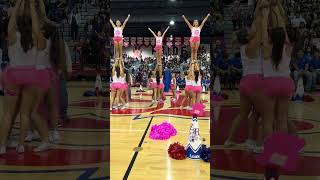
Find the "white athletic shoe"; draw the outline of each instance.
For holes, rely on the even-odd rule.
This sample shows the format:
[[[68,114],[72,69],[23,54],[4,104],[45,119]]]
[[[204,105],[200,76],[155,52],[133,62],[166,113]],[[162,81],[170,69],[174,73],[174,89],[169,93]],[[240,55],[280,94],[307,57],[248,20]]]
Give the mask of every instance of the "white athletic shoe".
[[[233,147],[237,144],[236,143],[230,140],[226,140],[224,144],[224,147],[227,148]]]
[[[58,131],[56,130],[52,131],[52,133],[51,138],[52,142],[60,141],[61,139],[61,137]]]
[[[247,139],[244,144],[247,149],[252,150],[256,147],[256,142],[254,140],[248,139]]]
[[[259,154],[263,152],[264,148],[263,146],[256,146],[258,145],[254,146],[253,151],[254,153]]]
[[[30,130],[27,134],[26,138],[25,139],[26,142],[31,142],[31,141],[39,139],[41,137],[37,134],[39,133],[35,133],[31,131]]]
[[[0,145],[0,155],[6,154],[6,146],[4,145]]]
[[[16,141],[9,141],[9,142],[7,146],[7,147],[12,148],[16,148],[18,146],[18,142]]]
[[[33,148],[33,152],[41,152],[46,151],[50,149],[50,144],[47,142],[42,142],[39,146],[34,149]]]
[[[24,145],[19,144],[16,148],[17,153],[20,153],[18,154],[23,153],[25,152],[25,150]]]

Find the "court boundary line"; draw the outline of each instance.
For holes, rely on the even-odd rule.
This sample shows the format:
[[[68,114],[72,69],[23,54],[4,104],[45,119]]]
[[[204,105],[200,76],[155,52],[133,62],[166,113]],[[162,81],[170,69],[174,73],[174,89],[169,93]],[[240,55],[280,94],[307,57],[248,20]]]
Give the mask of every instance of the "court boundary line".
[[[123,180],[127,180],[131,172],[133,166],[137,157],[139,152],[135,152],[133,157],[129,165],[125,174],[123,178]],[[148,131],[150,127],[154,117],[151,117],[149,121],[148,126],[147,126],[143,135],[139,143],[138,147],[141,147]]]
[[[210,177],[219,178],[227,179],[232,180],[262,180],[264,179],[249,178],[244,178],[238,177],[228,176],[213,174],[211,174]]]

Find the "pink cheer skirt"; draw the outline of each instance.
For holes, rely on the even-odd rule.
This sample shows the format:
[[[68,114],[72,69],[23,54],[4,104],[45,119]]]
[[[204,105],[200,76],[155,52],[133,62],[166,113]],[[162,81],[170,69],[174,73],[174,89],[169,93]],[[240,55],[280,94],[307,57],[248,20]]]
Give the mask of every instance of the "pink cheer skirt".
[[[156,51],[162,51],[162,45],[156,45],[154,49]]]
[[[38,70],[33,67],[8,67],[3,74],[3,79],[5,87],[6,85],[25,86],[34,86],[38,87],[43,90],[46,91],[50,88],[51,84],[51,74],[49,70],[48,69]]]
[[[153,82],[150,82],[149,85],[149,87],[153,89],[156,88],[157,88],[157,84]]]
[[[159,83],[161,84],[155,86],[159,89],[164,89],[164,84],[163,83]]]
[[[183,90],[190,92],[188,91],[192,91],[193,87],[192,85],[186,85],[185,89]]]
[[[243,76],[240,82],[240,94],[243,96],[250,96],[255,92],[262,89],[261,88],[263,83],[263,76],[260,74],[251,74]]]
[[[192,89],[193,92],[197,93],[202,91],[202,87],[200,86],[193,86]]]
[[[190,43],[199,43],[200,41],[200,37],[191,37],[190,39]]]
[[[128,84],[126,83],[122,83],[122,89],[124,90],[128,90]]]
[[[292,79],[288,77],[265,77],[263,81],[263,90],[265,94],[266,95],[270,97],[283,98],[291,98],[294,92],[294,83]]]
[[[111,90],[113,91],[120,90],[124,89],[124,87],[122,83],[119,83],[115,82],[117,83],[112,83],[111,86]]]
[[[113,39],[115,43],[116,41],[118,43],[123,41],[123,37],[117,36],[116,35]]]
[[[170,88],[172,89],[170,90],[176,90],[176,85],[175,84],[171,84]]]

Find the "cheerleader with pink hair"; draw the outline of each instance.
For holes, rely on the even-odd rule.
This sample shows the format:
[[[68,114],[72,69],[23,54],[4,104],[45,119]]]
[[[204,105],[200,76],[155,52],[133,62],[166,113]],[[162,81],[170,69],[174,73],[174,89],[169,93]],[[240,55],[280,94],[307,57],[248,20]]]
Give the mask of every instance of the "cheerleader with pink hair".
[[[182,16],[182,17],[187,24],[191,31],[190,45],[191,49],[191,61],[193,61],[197,60],[197,54],[200,44],[200,34],[203,27],[205,23],[208,19],[210,16],[210,14],[208,14],[202,22],[200,26],[199,27],[199,22],[198,20],[194,20],[193,23],[193,25],[191,25],[187,18],[183,15]]]
[[[123,50],[122,51],[123,43],[123,31],[130,17],[130,13],[125,20],[123,24],[118,20],[117,20],[115,25],[111,18],[110,21],[110,22],[114,29],[114,40],[115,54],[115,58],[122,58],[122,54]]]
[[[170,27],[168,26],[162,35],[161,31],[158,31],[157,34],[153,33],[155,32],[150,29],[152,28],[148,28],[149,31],[153,34],[156,39],[156,45],[154,49],[156,52],[157,65],[158,64],[162,64],[161,62],[162,58],[163,48],[163,39],[165,35]]]

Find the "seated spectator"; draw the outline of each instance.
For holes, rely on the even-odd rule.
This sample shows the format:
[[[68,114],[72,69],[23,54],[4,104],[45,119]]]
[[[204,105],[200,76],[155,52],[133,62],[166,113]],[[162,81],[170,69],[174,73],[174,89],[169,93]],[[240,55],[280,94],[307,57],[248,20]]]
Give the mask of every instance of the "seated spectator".
[[[294,71],[293,72],[295,85],[298,82],[299,78],[303,78],[306,81],[305,86],[305,90],[309,92],[311,91],[312,83],[312,75],[310,71],[309,70],[309,63],[306,58],[303,57],[303,51],[301,51],[298,53],[298,57],[296,61],[294,62],[293,63],[293,67]]]
[[[223,58],[219,58],[217,64],[217,74],[220,78],[221,83],[223,83],[225,87],[226,88],[228,84],[228,82],[230,86],[230,80],[229,82],[230,75],[228,60],[227,54],[226,56],[225,54]]]
[[[316,86],[316,85],[320,76],[320,62],[319,51],[317,51],[319,50],[315,51],[314,56],[311,63],[310,64],[310,69],[312,73],[312,76],[313,84],[312,86],[315,90]]]
[[[231,59],[230,58],[228,62],[230,69],[230,77],[232,89],[235,88],[236,82],[237,84],[240,80],[242,75],[242,69],[241,56],[239,52],[237,52]]]

